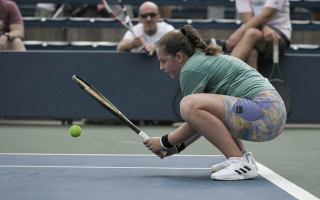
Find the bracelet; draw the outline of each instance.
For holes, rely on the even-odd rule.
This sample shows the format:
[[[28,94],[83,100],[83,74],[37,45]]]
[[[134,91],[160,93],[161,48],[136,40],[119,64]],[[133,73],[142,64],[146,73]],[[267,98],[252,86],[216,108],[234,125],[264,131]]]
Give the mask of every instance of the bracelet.
[[[162,135],[160,142],[161,145],[163,149],[167,150],[173,147],[169,142],[168,139],[168,134],[163,136]]]

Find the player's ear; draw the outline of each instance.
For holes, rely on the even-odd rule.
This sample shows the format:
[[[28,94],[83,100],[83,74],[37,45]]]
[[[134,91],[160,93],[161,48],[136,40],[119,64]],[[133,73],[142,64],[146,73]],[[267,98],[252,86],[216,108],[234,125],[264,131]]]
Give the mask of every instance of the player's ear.
[[[180,61],[180,64],[183,60],[184,56],[180,51],[176,53],[176,57],[179,63]]]

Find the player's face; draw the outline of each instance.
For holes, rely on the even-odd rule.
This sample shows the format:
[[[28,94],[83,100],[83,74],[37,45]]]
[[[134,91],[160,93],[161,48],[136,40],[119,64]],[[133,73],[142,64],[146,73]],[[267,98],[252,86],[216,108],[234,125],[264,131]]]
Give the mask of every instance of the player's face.
[[[160,70],[162,70],[166,73],[172,78],[174,79],[179,77],[180,72],[183,65],[179,60],[178,55],[176,55],[174,56],[165,54],[163,50],[163,47],[157,47],[156,50],[159,62],[160,62]]]

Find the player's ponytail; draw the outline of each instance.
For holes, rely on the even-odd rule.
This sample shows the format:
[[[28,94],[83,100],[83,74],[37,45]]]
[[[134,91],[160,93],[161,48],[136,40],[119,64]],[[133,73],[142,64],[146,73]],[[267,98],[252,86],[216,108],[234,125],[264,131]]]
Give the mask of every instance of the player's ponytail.
[[[176,53],[180,51],[190,57],[197,51],[199,51],[199,50],[203,52],[207,55],[217,55],[221,53],[222,53],[222,51],[221,47],[212,44],[208,45],[205,43],[197,31],[189,25],[185,25],[181,30],[175,30],[171,31],[166,34],[158,41],[157,45],[160,46],[164,47],[164,51],[166,54],[174,56]]]

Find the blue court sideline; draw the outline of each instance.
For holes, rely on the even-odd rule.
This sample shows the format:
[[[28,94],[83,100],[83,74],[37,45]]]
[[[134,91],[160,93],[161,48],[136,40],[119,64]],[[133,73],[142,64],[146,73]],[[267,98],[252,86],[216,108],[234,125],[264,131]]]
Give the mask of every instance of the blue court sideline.
[[[0,154],[0,193],[1,199],[7,200],[64,199],[117,199],[121,200],[130,199],[151,199],[155,200],[170,199],[243,199],[249,200],[258,199],[318,199],[260,164],[259,165],[259,176],[253,180],[235,181],[214,181],[210,179],[210,166],[223,160],[222,156],[173,156],[160,160],[157,156],[135,155],[110,155],[94,154],[90,155],[62,154]]]

